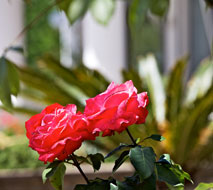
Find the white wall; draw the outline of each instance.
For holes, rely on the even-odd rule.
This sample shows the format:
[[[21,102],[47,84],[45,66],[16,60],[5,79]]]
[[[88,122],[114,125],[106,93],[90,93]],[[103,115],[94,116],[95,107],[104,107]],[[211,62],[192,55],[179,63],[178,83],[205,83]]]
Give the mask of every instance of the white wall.
[[[125,9],[125,3],[118,0],[116,8],[115,13],[109,24],[106,26],[101,25],[92,18],[91,14],[87,14],[83,21],[83,56],[85,64],[89,67],[98,69],[102,73],[106,76],[109,80],[117,82],[121,82],[121,70],[125,67],[126,63],[126,29],[125,22],[126,24]]]
[[[0,0],[0,54],[1,56],[5,48],[9,46],[14,40],[19,33],[23,28],[23,23],[24,5],[23,0]],[[10,59],[15,60],[16,63],[23,63],[23,57],[13,52],[14,53],[9,53],[8,56]],[[23,47],[23,38],[18,41],[13,45],[22,45]]]
[[[164,27],[164,45],[163,43],[164,49],[164,69],[167,73],[175,63],[177,59],[188,54],[189,54],[189,20],[188,16],[189,16],[188,0],[171,0],[169,10]]]

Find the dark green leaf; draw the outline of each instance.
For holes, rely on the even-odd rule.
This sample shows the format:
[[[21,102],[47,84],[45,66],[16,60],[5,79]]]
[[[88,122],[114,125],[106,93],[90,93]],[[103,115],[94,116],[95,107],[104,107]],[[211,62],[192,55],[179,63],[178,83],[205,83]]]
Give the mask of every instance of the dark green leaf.
[[[54,173],[49,179],[52,186],[57,190],[63,190],[64,178],[65,173],[66,169],[66,167],[62,161],[57,167]]]
[[[90,159],[92,163],[94,170],[99,170],[101,165],[101,161],[104,162],[104,156],[102,154],[98,153],[94,154],[91,154],[87,156],[90,158]]]
[[[116,182],[119,190],[140,190],[140,186],[139,188],[140,182],[140,177],[136,172],[133,176],[127,177],[126,177],[124,181],[120,182],[118,181]]]
[[[70,4],[69,5],[68,12],[67,10],[68,16],[68,18],[71,24],[72,24],[77,20],[82,17],[83,17],[87,10],[91,1],[92,0],[72,0]]]
[[[115,0],[93,0],[93,1],[90,8],[91,12],[93,16],[99,23],[103,24],[107,24],[112,16],[114,12],[116,3]]]
[[[135,190],[135,185],[131,185],[125,182],[126,181],[122,182],[117,181],[118,189],[119,190]]]
[[[109,190],[110,188],[110,184],[115,182],[115,180],[111,178],[107,179],[109,180],[104,180],[99,178],[95,178],[97,179],[90,181],[90,184],[80,184],[75,186],[74,190],[97,190],[95,189],[100,190]]]
[[[61,162],[59,161],[55,161],[51,163],[50,163],[43,172],[42,175],[42,180],[44,184],[48,178],[49,179],[52,175],[54,175],[55,172],[57,168]]]
[[[149,139],[151,139],[157,141],[161,141],[165,140],[165,137],[164,137],[160,135],[154,134],[150,136],[144,139],[144,140]]]
[[[122,152],[118,159],[115,161],[115,164],[113,168],[113,172],[114,172],[126,161],[129,157],[129,151],[125,151],[123,152]]]
[[[19,53],[24,53],[24,51],[23,47],[19,46],[13,46],[7,49],[10,50],[15,51]]]
[[[166,164],[170,164],[171,166],[172,162],[170,158],[170,155],[168,154],[163,154],[163,156],[162,154],[157,162],[159,163]]]
[[[109,84],[105,78],[98,72],[94,70],[89,69],[83,65],[79,65],[79,66],[71,70],[66,68],[61,65],[59,61],[53,58],[52,56],[46,55],[39,61],[39,65],[43,70],[44,66],[46,69],[51,71],[55,75],[59,77],[70,85],[70,87],[75,87],[79,89],[84,92],[87,96],[92,97],[100,93],[107,88],[108,84]]]
[[[138,26],[139,26],[144,22],[145,18],[146,15],[149,8],[149,0],[132,0],[132,1],[129,8],[128,17],[128,21],[131,28],[132,29],[133,29]]]
[[[143,190],[156,190],[156,176],[154,172],[150,177],[146,179],[140,184],[139,184],[137,189],[140,190],[140,189]]]
[[[170,1],[168,0],[150,0],[150,8],[152,13],[162,17],[163,16],[167,13],[169,6]]]
[[[158,164],[156,165],[158,176],[158,180],[161,181],[165,182],[171,185],[173,185],[173,186],[181,183],[177,176],[171,171],[168,165],[164,164]]]
[[[15,95],[16,96],[18,95],[20,87],[19,81],[19,77],[18,72],[16,68],[12,63],[8,62],[7,61],[8,67],[8,77],[9,83],[11,94]]]
[[[0,60],[0,99],[3,104],[6,108],[11,109],[12,107],[11,97],[11,93],[10,86],[8,78],[8,67],[7,60],[3,57],[1,57]]]
[[[81,156],[79,156],[75,155],[75,156],[79,163],[86,163],[91,164],[91,163],[88,159],[88,158]]]
[[[213,189],[213,183],[201,183],[194,189],[197,190],[209,190]]]
[[[151,176],[154,170],[155,156],[155,154],[152,148],[150,147],[142,147],[138,146],[136,147],[131,149],[130,152],[130,158],[131,162],[136,170],[140,175],[143,178],[141,179],[145,179]]]
[[[125,148],[129,148],[133,146],[132,145],[122,144],[120,144],[120,145],[106,155],[104,159],[106,159],[119,151]]]
[[[181,105],[182,105],[183,91],[183,81],[185,70],[188,60],[189,59],[185,57],[179,60],[178,60],[170,75],[169,82],[168,80],[167,95],[167,118],[169,121],[173,121],[177,116],[178,112],[179,113]]]
[[[68,10],[70,5],[73,0],[65,0],[61,1],[58,5],[58,8],[63,11],[67,14],[68,14]]]

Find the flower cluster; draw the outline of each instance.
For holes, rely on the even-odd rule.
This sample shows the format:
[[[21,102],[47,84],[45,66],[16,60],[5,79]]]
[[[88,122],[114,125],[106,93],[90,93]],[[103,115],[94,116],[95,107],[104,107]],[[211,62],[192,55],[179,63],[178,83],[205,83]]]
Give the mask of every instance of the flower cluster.
[[[137,90],[131,81],[128,81],[120,85],[116,85],[113,81],[109,86],[106,91],[93,98],[87,99],[84,113],[78,112],[76,106],[72,104],[70,104],[64,107],[58,104],[55,104],[48,106],[39,114],[32,116],[26,123],[27,136],[29,140],[29,146],[40,154],[39,160],[46,162],[53,162],[55,158],[62,160],[66,159],[71,154],[80,147],[83,141],[88,140],[94,140],[102,131],[102,136],[108,136],[113,135],[115,131],[120,133],[132,124],[139,124],[144,123],[148,113],[146,107],[148,104],[148,97],[146,91],[137,95]]]

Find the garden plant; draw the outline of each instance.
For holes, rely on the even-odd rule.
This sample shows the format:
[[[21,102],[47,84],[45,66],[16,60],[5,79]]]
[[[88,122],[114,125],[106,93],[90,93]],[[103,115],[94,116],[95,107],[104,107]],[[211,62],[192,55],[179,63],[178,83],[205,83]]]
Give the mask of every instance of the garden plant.
[[[83,176],[87,184],[85,185],[77,185],[74,189],[104,189],[108,190],[119,189],[156,189],[157,181],[165,182],[170,187],[177,187],[181,190],[184,186],[185,179],[191,181],[189,174],[183,171],[180,165],[174,163],[168,154],[163,154],[157,159],[153,148],[144,146],[143,142],[149,139],[160,141],[164,140],[164,137],[154,134],[143,139],[134,139],[127,127],[133,124],[140,124],[144,123],[148,114],[147,108],[149,101],[147,93],[143,92],[137,95],[137,90],[134,86],[131,80],[119,85],[112,82],[109,86],[106,91],[93,98],[88,99],[83,113],[77,111],[77,107],[73,104],[69,104],[65,107],[58,104],[53,104],[47,107],[40,113],[31,117],[26,123],[27,136],[29,139],[29,146],[40,154],[39,159],[45,163],[51,162],[44,171],[42,176],[44,183],[48,178],[55,189],[61,190],[63,187],[63,178],[66,168],[65,163],[74,165]],[[87,178],[87,177],[81,168],[80,163],[86,162],[92,165],[95,170],[99,170],[102,161],[116,153],[119,153],[119,157],[115,161],[113,172],[115,172],[128,158],[136,170],[133,176],[129,176],[122,182],[114,180],[111,176],[108,180],[97,178],[93,180]],[[127,144],[122,143],[105,156],[99,153],[94,154],[90,154],[86,157],[79,156],[75,155],[74,151],[80,147],[83,141],[88,140],[94,140],[100,133],[103,137],[113,135],[115,132],[122,133],[125,129],[130,138],[131,143]]]
[[[23,48],[15,46],[13,42],[4,52],[0,59],[0,99],[2,103],[2,108],[10,112],[15,112],[33,115],[31,119],[26,122],[27,136],[30,142],[30,146],[40,154],[39,159],[48,165],[43,174],[43,181],[49,180],[56,189],[63,189],[63,178],[68,163],[78,168],[85,180],[86,184],[77,185],[75,189],[148,189],[157,189],[159,182],[163,182],[170,189],[184,189],[185,180],[192,182],[189,174],[183,171],[182,167],[193,176],[198,172],[204,163],[211,163],[213,159],[213,132],[211,115],[213,106],[212,98],[213,94],[213,61],[211,56],[203,60],[190,79],[184,79],[187,66],[190,59],[186,57],[178,60],[169,74],[162,76],[159,70],[154,56],[140,57],[137,51],[140,42],[139,37],[141,29],[150,14],[161,17],[167,13],[170,0],[128,0],[127,20],[130,34],[130,67],[122,72],[124,84],[118,85],[111,83],[98,71],[89,69],[82,63],[82,57],[79,58],[80,62],[74,68],[67,68],[61,65],[57,58],[45,52],[36,61],[34,65],[30,63],[24,66],[18,66],[7,58],[7,53],[13,51],[24,53]],[[116,5],[115,0],[57,0],[49,2],[49,6],[42,11],[20,34],[15,42],[39,20],[48,11],[55,7],[65,12],[71,24],[84,17],[87,11],[91,12],[93,17],[101,24],[107,24],[112,16]],[[91,164],[95,171],[100,169],[102,163],[108,159],[115,161],[112,175],[126,161],[130,161],[136,171],[132,176],[128,176],[122,181],[118,181],[112,177],[108,179],[88,179],[80,165],[84,163]],[[17,95],[41,104],[49,105],[41,112],[30,107],[17,107],[12,104],[11,97]],[[74,153],[84,141],[98,148],[100,152],[83,157]],[[213,184],[200,184],[195,190],[212,188]],[[208,6],[212,8],[212,0],[206,0]],[[20,151],[20,160],[24,160],[23,155]],[[11,153],[9,149],[5,149],[5,154]],[[40,166],[41,162],[32,165]],[[7,157],[2,154],[5,162]],[[11,152],[17,152],[15,147]],[[102,155],[104,151],[109,154]],[[137,95],[137,90],[142,93]]]

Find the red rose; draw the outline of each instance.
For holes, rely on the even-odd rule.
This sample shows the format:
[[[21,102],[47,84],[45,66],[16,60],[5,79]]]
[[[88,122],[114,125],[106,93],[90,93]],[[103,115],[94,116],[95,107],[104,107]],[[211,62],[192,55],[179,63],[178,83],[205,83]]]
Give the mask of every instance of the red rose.
[[[119,133],[126,129],[129,126],[133,124],[139,124],[144,123],[148,113],[146,107],[148,104],[148,97],[146,92],[141,93],[137,95],[137,90],[134,86],[131,80],[120,85],[116,85],[113,81],[109,86],[106,91],[100,94],[93,98],[91,98],[86,101],[86,105],[84,113],[90,123],[90,127],[93,133],[103,132],[102,136],[110,136],[116,131]]]
[[[87,127],[87,121],[85,117],[80,112],[76,114],[76,106],[72,104],[68,105],[64,107],[58,104],[55,104],[48,106],[39,114],[32,116],[25,124],[27,132],[27,136],[29,139],[29,145],[32,149],[36,150],[39,154],[39,160],[46,162],[53,162],[55,158],[62,160],[66,159],[68,155],[72,154],[73,152],[81,146],[83,140],[91,139],[91,140],[96,138],[92,134],[88,132]]]

